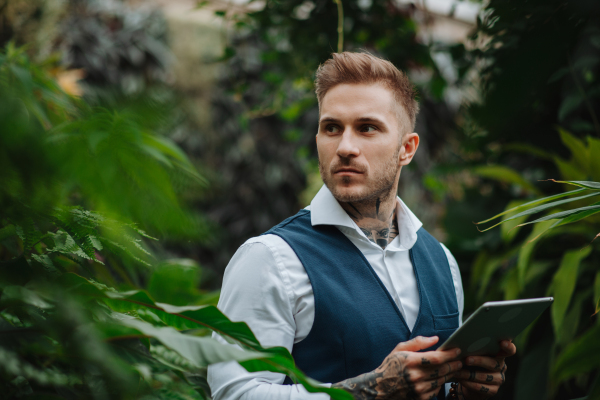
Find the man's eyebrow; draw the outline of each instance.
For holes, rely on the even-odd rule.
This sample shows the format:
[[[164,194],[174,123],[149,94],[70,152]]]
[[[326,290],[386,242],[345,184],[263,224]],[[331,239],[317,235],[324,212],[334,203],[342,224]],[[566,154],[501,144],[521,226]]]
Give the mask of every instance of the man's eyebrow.
[[[361,117],[356,120],[356,121],[361,122],[375,122],[380,124],[384,124],[384,122],[380,119],[376,117],[372,116],[364,116],[366,117]],[[325,117],[320,120],[319,123],[330,122],[340,122],[340,120],[332,117]]]
[[[340,120],[332,117],[327,117],[320,120],[319,123],[328,122],[340,122]]]
[[[380,119],[376,117],[372,116],[366,116],[364,117],[358,118],[357,121],[364,122],[375,122],[380,124],[384,124],[384,122]]]

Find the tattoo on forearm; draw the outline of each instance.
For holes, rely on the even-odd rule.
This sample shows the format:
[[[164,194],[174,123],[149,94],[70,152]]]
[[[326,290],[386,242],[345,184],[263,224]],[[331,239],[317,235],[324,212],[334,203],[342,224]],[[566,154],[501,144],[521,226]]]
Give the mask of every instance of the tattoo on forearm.
[[[414,384],[411,380],[405,364],[408,355],[400,353],[396,356],[386,358],[381,366],[374,371],[333,384],[331,387],[343,389],[351,394],[355,400],[372,400],[388,398],[389,394],[399,393],[403,393],[405,399],[410,400],[417,399],[417,395]]]
[[[350,378],[332,385],[331,387],[342,389],[352,394],[355,400],[375,400],[378,394],[377,387],[377,380],[383,376],[382,372],[372,371],[374,372],[366,373],[354,378]]]

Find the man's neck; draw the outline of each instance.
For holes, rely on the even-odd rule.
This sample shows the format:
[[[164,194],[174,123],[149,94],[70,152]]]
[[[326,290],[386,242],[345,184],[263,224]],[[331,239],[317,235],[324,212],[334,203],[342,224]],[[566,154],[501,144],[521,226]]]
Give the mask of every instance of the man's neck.
[[[354,221],[367,237],[367,238],[384,249],[399,233],[396,214],[396,197],[391,194],[385,197],[378,197],[371,200],[359,202],[339,202],[342,207]]]

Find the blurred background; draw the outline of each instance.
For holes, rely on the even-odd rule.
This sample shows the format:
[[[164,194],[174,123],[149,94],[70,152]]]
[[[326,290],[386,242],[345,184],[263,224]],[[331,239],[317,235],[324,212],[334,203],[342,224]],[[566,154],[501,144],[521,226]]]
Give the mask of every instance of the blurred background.
[[[600,172],[600,3],[592,0],[491,0],[487,1],[417,0],[196,1],[192,0],[0,0],[0,372],[2,392],[13,398],[210,398],[204,379],[206,364],[230,358],[190,360],[149,327],[171,328],[203,340],[225,317],[193,326],[178,325],[166,316],[184,312],[159,305],[214,307],[226,264],[240,245],[308,205],[322,184],[318,172],[315,142],[318,112],[313,86],[315,69],[335,51],[366,51],[389,60],[406,72],[418,89],[421,108],[416,130],[423,140],[413,163],[403,171],[398,194],[432,234],[449,247],[460,265],[466,297],[465,316],[488,300],[554,296],[554,305],[517,339],[518,356],[512,358],[499,399],[551,399],[600,398],[600,322],[600,253],[598,201]],[[559,198],[573,189],[582,194],[517,217],[517,210],[502,215],[506,223],[484,232],[477,222],[543,197]],[[148,324],[145,331],[133,323],[107,322],[117,314]],[[73,276],[85,277],[85,285],[73,286]],[[583,187],[549,180],[587,182]],[[116,307],[116,293],[130,303]],[[85,294],[72,287],[89,287]],[[138,309],[132,303],[154,306]]]

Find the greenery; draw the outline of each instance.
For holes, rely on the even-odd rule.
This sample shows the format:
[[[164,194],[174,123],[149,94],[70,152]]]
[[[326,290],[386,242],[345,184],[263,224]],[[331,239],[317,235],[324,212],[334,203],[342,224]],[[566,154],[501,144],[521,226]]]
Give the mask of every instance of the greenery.
[[[246,369],[285,372],[312,390],[319,390],[295,368],[290,354],[285,349],[263,349],[245,324],[231,322],[214,307],[219,293],[200,289],[218,285],[219,275],[238,246],[250,236],[258,235],[304,206],[319,186],[314,139],[317,111],[312,85],[314,71],[334,50],[367,51],[386,58],[410,74],[428,77],[417,81],[421,106],[417,129],[424,143],[413,166],[403,172],[400,194],[431,231],[436,230],[459,261],[466,297],[465,316],[486,300],[554,296],[553,308],[517,339],[518,355],[509,359],[508,375],[498,399],[546,399],[600,398],[599,364],[600,244],[600,156],[600,8],[596,0],[489,0],[466,44],[422,43],[423,21],[415,9],[386,1],[331,0],[298,2],[267,1],[263,10],[243,14],[209,3],[235,32],[228,31],[228,44],[219,63],[221,74],[212,98],[213,127],[194,126],[182,110],[179,96],[169,86],[167,23],[158,12],[131,9],[122,2],[71,1],[61,3],[13,1],[2,3],[7,15],[0,22],[0,41],[15,40],[0,55],[0,388],[10,398],[209,398],[205,366],[223,360],[238,360]],[[434,60],[439,52],[453,56],[456,81],[447,81]],[[444,98],[450,85],[469,95],[456,113]],[[208,337],[216,331],[238,346],[224,346]],[[217,278],[207,285],[206,268],[216,271]],[[331,391],[335,398],[349,398],[345,393]]]
[[[154,238],[141,229],[164,236],[201,240],[203,228],[194,214],[183,206],[170,175],[182,174],[190,185],[204,182],[178,147],[145,124],[143,116],[113,110],[88,107],[84,101],[65,94],[42,66],[30,63],[22,50],[11,45],[0,56],[0,82],[2,86],[1,135],[0,248],[0,370],[2,391],[9,397],[52,398],[207,398],[206,365],[235,359],[250,371],[265,370],[283,372],[305,385],[309,391],[329,391],[335,399],[349,398],[345,392],[318,387],[295,368],[291,355],[284,348],[263,349],[245,323],[232,323],[214,305],[215,295],[199,292],[195,285],[199,267],[191,260],[158,260],[152,250]],[[215,331],[240,346],[224,345],[206,336]]]
[[[600,51],[598,31],[600,11],[596,2],[534,1],[491,0],[486,6],[469,43],[471,50],[455,51],[457,67],[470,66],[471,71],[462,76],[464,84],[478,89],[479,100],[464,105],[458,116],[460,145],[454,146],[455,156],[429,174],[430,187],[447,199],[446,227],[449,237],[447,243],[459,260],[466,289],[466,310],[472,310],[484,301],[506,299],[553,296],[555,301],[550,310],[517,339],[518,358],[510,360],[506,386],[500,396],[517,400],[534,398],[569,399],[589,395],[589,399],[600,396],[597,337],[600,331],[597,313],[600,296],[600,252],[596,238],[600,228],[598,193],[600,137],[597,121],[600,102]],[[483,220],[477,227],[486,233],[478,233],[463,222]],[[502,224],[497,230],[495,219]]]

